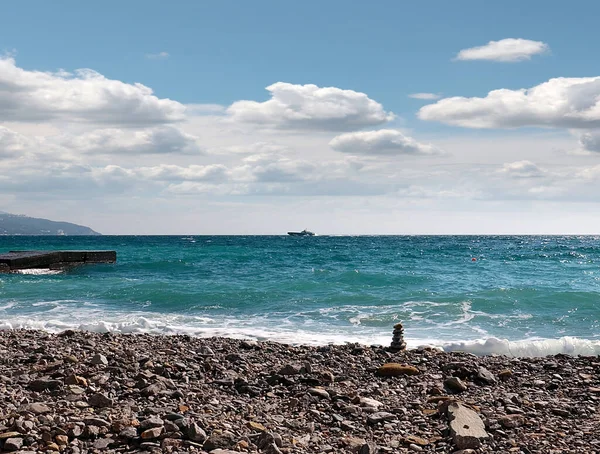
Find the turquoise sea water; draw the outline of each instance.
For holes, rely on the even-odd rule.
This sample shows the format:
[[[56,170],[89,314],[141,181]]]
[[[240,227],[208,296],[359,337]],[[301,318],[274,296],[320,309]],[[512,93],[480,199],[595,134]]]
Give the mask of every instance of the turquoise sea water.
[[[64,273],[0,274],[0,329],[28,327],[56,331],[68,328],[120,332],[187,333],[200,336],[218,335],[315,344],[352,342],[389,344],[393,324],[403,321],[409,346],[426,344],[481,353],[530,355],[560,352],[590,354],[600,354],[600,237],[538,236],[361,236],[357,237],[219,236],[194,236],[4,237],[0,237],[0,251],[31,249],[114,249],[119,253],[116,265],[88,265]]]

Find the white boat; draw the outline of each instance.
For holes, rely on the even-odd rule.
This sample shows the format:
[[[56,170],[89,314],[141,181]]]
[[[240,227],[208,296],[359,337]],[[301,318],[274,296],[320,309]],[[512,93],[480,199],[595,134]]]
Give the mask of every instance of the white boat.
[[[300,232],[288,232],[288,235],[293,236],[315,236],[315,233],[312,232],[307,230],[308,229],[305,229]]]

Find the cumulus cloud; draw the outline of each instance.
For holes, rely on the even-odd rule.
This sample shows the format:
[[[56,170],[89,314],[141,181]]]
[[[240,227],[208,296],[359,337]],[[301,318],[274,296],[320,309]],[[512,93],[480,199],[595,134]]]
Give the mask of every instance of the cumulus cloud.
[[[91,131],[77,136],[63,136],[57,140],[59,145],[78,152],[96,154],[171,154],[175,153],[198,154],[202,152],[198,138],[172,126],[159,126],[159,127],[136,130],[109,128]]]
[[[407,96],[410,98],[424,100],[435,100],[440,99],[441,95],[433,93],[414,93]]]
[[[161,99],[155,96],[150,88],[138,83],[130,84],[121,81],[109,79],[90,69],[79,69],[72,73],[61,71],[55,73],[25,70],[17,66],[14,57],[0,57],[0,121],[27,122],[40,122],[57,120],[84,123],[117,124],[121,126],[148,126],[179,121],[184,118],[185,106],[169,99]]]
[[[9,166],[5,166],[0,173],[0,193],[8,193],[34,196],[38,198],[80,199],[84,199],[98,195],[107,196],[135,187],[131,172],[117,166],[93,167],[89,165],[65,162],[46,162],[42,167],[37,161],[19,160]]]
[[[517,62],[531,59],[534,55],[545,53],[549,51],[549,46],[544,42],[518,38],[509,38],[496,41],[490,41],[487,45],[460,50],[455,60],[467,61],[468,60],[484,60],[502,62]]]
[[[589,132],[582,133],[579,138],[579,144],[582,150],[588,152],[600,153],[600,131],[587,131]]]
[[[394,119],[394,113],[386,112],[381,104],[371,99],[364,93],[332,87],[320,87],[311,84],[305,85],[300,85],[278,82],[265,88],[271,93],[271,100],[260,102],[245,100],[234,102],[226,111],[232,120],[266,127],[295,130],[323,130],[340,131],[358,129],[369,126],[379,125]]]
[[[518,161],[509,163],[505,163],[501,169],[500,168],[500,173],[506,174],[514,178],[536,178],[540,177],[544,175],[544,171],[532,162],[527,160]]]
[[[135,170],[135,173],[143,178],[148,179],[162,181],[175,181],[210,182],[222,182],[226,180],[228,175],[228,170],[226,166],[218,164],[206,165],[177,166],[177,165],[162,164],[162,165],[150,167],[145,167]]]
[[[245,154],[254,155],[275,154],[284,153],[290,151],[289,147],[269,142],[256,142],[246,145],[240,145],[225,147],[221,149],[211,151],[222,154],[238,154],[242,155]]]
[[[442,150],[431,144],[427,144],[421,143],[397,130],[387,129],[373,131],[364,131],[341,134],[333,139],[329,144],[334,150],[347,153],[370,155],[402,155],[406,154],[415,155],[431,155],[442,154]]]
[[[316,177],[317,166],[310,162],[304,160],[292,159],[280,153],[264,153],[245,157],[242,162],[242,165],[233,170],[234,177],[240,181],[271,182],[289,182],[302,181]]]
[[[30,138],[0,125],[0,158],[17,156],[36,148],[36,141]]]
[[[482,98],[476,97],[471,98],[457,97],[447,98],[421,108],[418,115],[421,120],[437,121],[448,124],[471,128],[514,128],[528,126],[576,128],[593,128],[600,127],[600,77],[589,77],[585,78],[555,78],[531,88],[518,90],[500,89],[489,92],[487,96]]]

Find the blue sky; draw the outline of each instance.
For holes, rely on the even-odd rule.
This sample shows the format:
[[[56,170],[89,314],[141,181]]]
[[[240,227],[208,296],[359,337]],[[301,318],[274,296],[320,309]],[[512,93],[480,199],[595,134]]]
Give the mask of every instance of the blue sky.
[[[594,111],[585,103],[600,94],[591,78],[600,75],[600,63],[595,56],[600,33],[596,24],[600,6],[597,2],[519,1],[324,2],[238,1],[202,2],[189,1],[51,2],[24,0],[5,5],[0,40],[7,63],[0,73],[0,164],[9,172],[49,180],[35,191],[6,183],[0,205],[6,210],[83,222],[108,233],[275,233],[306,219],[327,233],[468,233],[474,230],[488,233],[519,232],[596,232],[594,187],[599,143]],[[284,110],[269,111],[271,93],[264,88],[281,81],[280,91],[295,97],[306,83],[335,91],[303,94],[306,122],[276,119]],[[531,51],[525,58],[502,61],[495,57],[456,61],[459,51],[517,39],[519,46],[546,46],[544,51]],[[363,94],[374,104],[331,124],[324,110],[350,107],[357,99],[340,89]],[[11,103],[21,103],[19,77],[30,74],[31,99],[14,111]],[[517,90],[532,88],[542,86],[542,96],[512,105]],[[129,103],[118,104],[120,93],[138,82],[154,93],[134,92]],[[99,74],[94,83],[78,84],[79,68],[88,68]],[[67,189],[91,179],[95,190],[70,196]],[[157,220],[156,210],[169,210],[180,226]],[[541,85],[559,77],[573,78],[568,87]],[[483,107],[473,108],[478,101],[444,101],[451,97],[482,98]],[[436,93],[442,100],[409,98],[414,93]],[[41,105],[49,89],[54,105],[68,99],[64,107]],[[497,102],[486,97],[491,90],[508,90]],[[62,201],[55,213],[39,197]],[[565,108],[556,113],[548,100],[555,95]],[[196,229],[185,226],[209,217],[216,220]],[[477,220],[482,211],[492,213],[484,223]],[[58,167],[41,175],[47,161]],[[54,75],[50,81],[42,81],[39,71]],[[3,99],[2,72],[9,81]],[[152,110],[137,118],[141,107]],[[333,205],[340,212],[327,217]],[[569,119],[574,108],[579,119]],[[61,76],[59,69],[76,75]],[[190,214],[201,205],[197,218]]]
[[[11,4],[4,16],[0,37],[4,50],[17,49],[20,66],[31,69],[92,68],[109,77],[131,82],[141,82],[153,88],[158,96],[172,98],[183,102],[228,104],[244,97],[254,99],[267,98],[263,88],[278,80],[348,88],[364,92],[397,112],[414,112],[420,103],[405,99],[408,93],[427,91],[441,92],[447,95],[481,95],[496,87],[518,88],[537,84],[551,77],[566,76],[586,76],[598,74],[600,63],[594,56],[600,36],[597,26],[600,4],[592,1],[575,2],[576,7],[557,1],[450,2],[442,1],[401,2],[395,1],[368,2],[322,1],[289,2],[273,1],[167,2],[161,1],[104,1],[100,3],[62,1],[60,5],[50,2],[22,0]],[[537,58],[524,65],[500,65],[488,62],[455,63],[451,60],[459,50],[507,37],[520,37],[550,43],[551,57]],[[145,54],[167,51],[170,55],[168,62],[145,60]]]

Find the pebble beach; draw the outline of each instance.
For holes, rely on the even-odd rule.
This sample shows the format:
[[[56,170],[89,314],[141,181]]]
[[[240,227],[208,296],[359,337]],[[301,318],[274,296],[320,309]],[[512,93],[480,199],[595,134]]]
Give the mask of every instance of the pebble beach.
[[[274,342],[182,336],[104,334],[69,330],[56,334],[31,330],[0,330],[0,449],[4,452],[118,453],[123,452],[178,453],[187,452],[221,454],[242,453],[353,453],[362,454],[428,452],[447,453],[600,453],[600,359],[596,356],[572,356],[560,355],[532,358],[511,358],[503,356],[477,356],[467,353],[446,353],[433,349],[400,350],[355,344],[315,346],[292,346]]]

